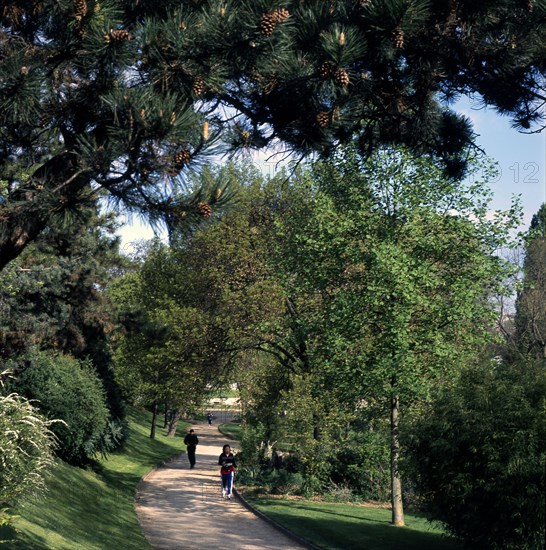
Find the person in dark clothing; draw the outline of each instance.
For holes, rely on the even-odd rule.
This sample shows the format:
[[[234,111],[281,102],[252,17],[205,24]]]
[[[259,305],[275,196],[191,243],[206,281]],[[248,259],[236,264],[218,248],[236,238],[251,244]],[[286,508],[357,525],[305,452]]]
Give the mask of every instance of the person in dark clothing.
[[[232,453],[230,445],[227,444],[223,446],[222,454],[219,457],[218,463],[221,467],[220,474],[221,472],[222,486],[222,497],[225,498],[231,499],[232,497],[233,479],[234,473],[237,467],[234,454]]]
[[[196,447],[199,442],[198,438],[193,429],[190,429],[187,435],[185,436],[184,441],[187,447],[187,453],[190,464],[190,469],[194,468],[196,461]]]
[[[212,412],[209,411],[207,414],[207,418],[209,426],[210,425],[212,425],[213,416]]]

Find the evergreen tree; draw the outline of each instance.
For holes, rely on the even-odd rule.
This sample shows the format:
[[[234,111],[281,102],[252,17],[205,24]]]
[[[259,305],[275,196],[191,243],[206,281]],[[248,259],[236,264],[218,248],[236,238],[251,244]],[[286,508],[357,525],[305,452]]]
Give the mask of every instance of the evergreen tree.
[[[522,351],[531,353],[539,358],[546,358],[546,204],[543,204],[532,219],[525,243],[525,257],[523,269],[523,283],[522,288],[517,297],[515,322],[516,330],[516,340]]]
[[[210,216],[212,206],[228,197],[214,188],[187,196],[183,175],[217,144],[220,135],[235,147],[259,147],[280,140],[301,154],[327,152],[338,143],[358,134],[361,151],[368,152],[385,143],[403,143],[418,151],[436,154],[453,174],[464,169],[465,151],[473,139],[469,121],[444,107],[442,101],[463,93],[480,93],[486,103],[511,116],[522,129],[541,124],[545,0],[450,1],[438,0],[335,0],[319,2],[308,0],[167,0],[143,2],[135,0],[4,0],[0,13],[0,270],[45,228],[57,226],[63,217],[102,189],[126,208],[147,213],[153,221],[164,220],[172,229],[183,220]]]
[[[94,208],[89,208],[82,212],[84,218],[63,229],[48,229],[15,261],[10,264],[0,275],[0,359],[21,357],[31,348],[52,349],[80,359],[89,358],[104,384],[110,410],[114,418],[122,418],[124,414],[119,391],[114,381],[107,338],[114,321],[111,307],[102,290],[116,271],[122,269],[127,260],[119,255],[119,239],[107,233],[113,233],[115,226],[112,219],[98,216]]]

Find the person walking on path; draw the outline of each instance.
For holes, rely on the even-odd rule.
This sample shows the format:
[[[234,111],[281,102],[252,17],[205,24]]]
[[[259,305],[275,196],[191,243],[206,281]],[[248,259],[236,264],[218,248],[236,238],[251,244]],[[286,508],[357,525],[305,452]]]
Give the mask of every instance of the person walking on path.
[[[233,477],[237,467],[234,454],[232,452],[229,444],[225,444],[223,447],[222,454],[219,456],[218,463],[221,467],[220,474],[221,472],[222,486],[222,497],[230,499],[232,498]]]
[[[190,464],[190,469],[194,468],[196,461],[196,447],[199,442],[198,438],[193,429],[190,429],[187,435],[185,436],[184,441],[187,447],[187,453]]]
[[[208,424],[211,425],[212,425],[213,415],[211,411],[208,411],[207,416]]]
[[[152,470],[140,482],[136,496],[135,507],[141,527],[153,550],[191,549],[195,550],[214,549],[261,550],[309,550],[308,546],[296,541],[260,518],[236,500],[226,501],[218,498],[218,484],[219,478],[218,452],[225,442],[225,437],[215,428],[209,428],[204,418],[202,423],[193,426],[195,431],[199,430],[199,469],[189,470],[184,452],[172,460]],[[225,508],[227,503],[229,507],[229,514]]]

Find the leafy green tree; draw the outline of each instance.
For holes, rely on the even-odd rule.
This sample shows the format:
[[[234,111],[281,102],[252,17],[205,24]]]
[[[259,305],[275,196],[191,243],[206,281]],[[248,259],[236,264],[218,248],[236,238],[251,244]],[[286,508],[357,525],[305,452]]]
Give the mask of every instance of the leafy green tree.
[[[260,147],[279,140],[303,155],[317,150],[327,154],[335,145],[357,136],[362,153],[369,152],[384,144],[403,143],[420,152],[429,152],[441,159],[452,173],[460,173],[473,135],[468,120],[445,107],[445,102],[461,93],[479,93],[484,102],[513,117],[515,124],[525,129],[541,124],[545,0],[460,1],[454,2],[415,0],[310,2],[297,0],[242,2],[235,0],[204,0],[139,2],[131,0],[36,0],[5,0],[0,11],[2,53],[0,64],[0,269],[6,265],[45,229],[56,227],[104,189],[115,202],[132,211],[144,213],[175,231],[180,222],[209,215],[216,204],[226,199],[210,188],[189,196],[182,176],[220,142],[238,148]]]
[[[446,379],[491,338],[496,313],[487,298],[502,281],[506,268],[495,253],[508,237],[508,231],[516,222],[518,208],[493,222],[486,219],[489,196],[481,180],[466,187],[458,181],[443,177],[440,170],[425,159],[416,159],[401,150],[387,150],[364,161],[350,152],[313,170],[310,177],[298,184],[308,185],[307,197],[300,191],[294,195],[278,229],[278,262],[290,293],[296,296],[309,351],[311,371],[317,377],[315,399],[321,399],[326,387],[338,401],[351,407],[366,406],[390,417],[393,523],[403,525],[402,493],[400,471],[400,415],[415,403],[427,398],[432,386]]]
[[[155,436],[156,417],[160,403],[167,403],[174,411],[169,430],[170,435],[174,435],[177,423],[183,413],[190,413],[198,408],[216,379],[221,378],[222,356],[218,353],[225,337],[221,325],[207,312],[183,296],[187,290],[189,266],[165,246],[154,243],[149,250],[139,271],[128,275],[115,283],[110,291],[122,314],[126,331],[116,344],[115,359],[117,378],[128,396],[138,399],[154,411],[151,433],[151,438]]]
[[[544,493],[546,460],[545,442],[546,432],[546,378],[543,364],[538,360],[510,362],[491,360],[485,357],[468,366],[454,385],[438,388],[434,399],[424,410],[410,430],[413,438],[409,440],[420,489],[432,518],[442,521],[452,533],[468,545],[477,548],[508,549],[534,549],[543,547],[545,532],[545,497]]]

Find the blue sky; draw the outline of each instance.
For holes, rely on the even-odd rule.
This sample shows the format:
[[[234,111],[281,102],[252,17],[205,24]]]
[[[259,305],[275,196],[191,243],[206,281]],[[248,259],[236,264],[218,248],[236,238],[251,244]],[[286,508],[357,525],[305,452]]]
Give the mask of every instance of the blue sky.
[[[477,137],[476,143],[492,158],[499,164],[499,176],[497,180],[490,182],[490,186],[494,193],[493,209],[507,209],[510,205],[513,195],[520,195],[524,210],[523,229],[528,226],[532,216],[546,199],[546,133],[534,134],[524,134],[513,129],[509,118],[500,116],[492,109],[479,108],[479,103],[464,99],[457,103],[456,108],[472,120]]]
[[[489,182],[494,194],[492,209],[508,209],[514,195],[520,195],[524,210],[524,217],[521,229],[528,227],[532,216],[546,199],[546,131],[539,134],[523,134],[513,129],[509,118],[500,116],[492,109],[480,108],[479,103],[465,98],[457,103],[454,109],[470,118],[477,136],[476,142],[499,165],[499,175],[496,181]],[[118,232],[122,238],[122,248],[127,251],[132,250],[131,242],[142,239],[149,239],[153,237],[153,230],[135,218],[131,224],[125,224]]]

